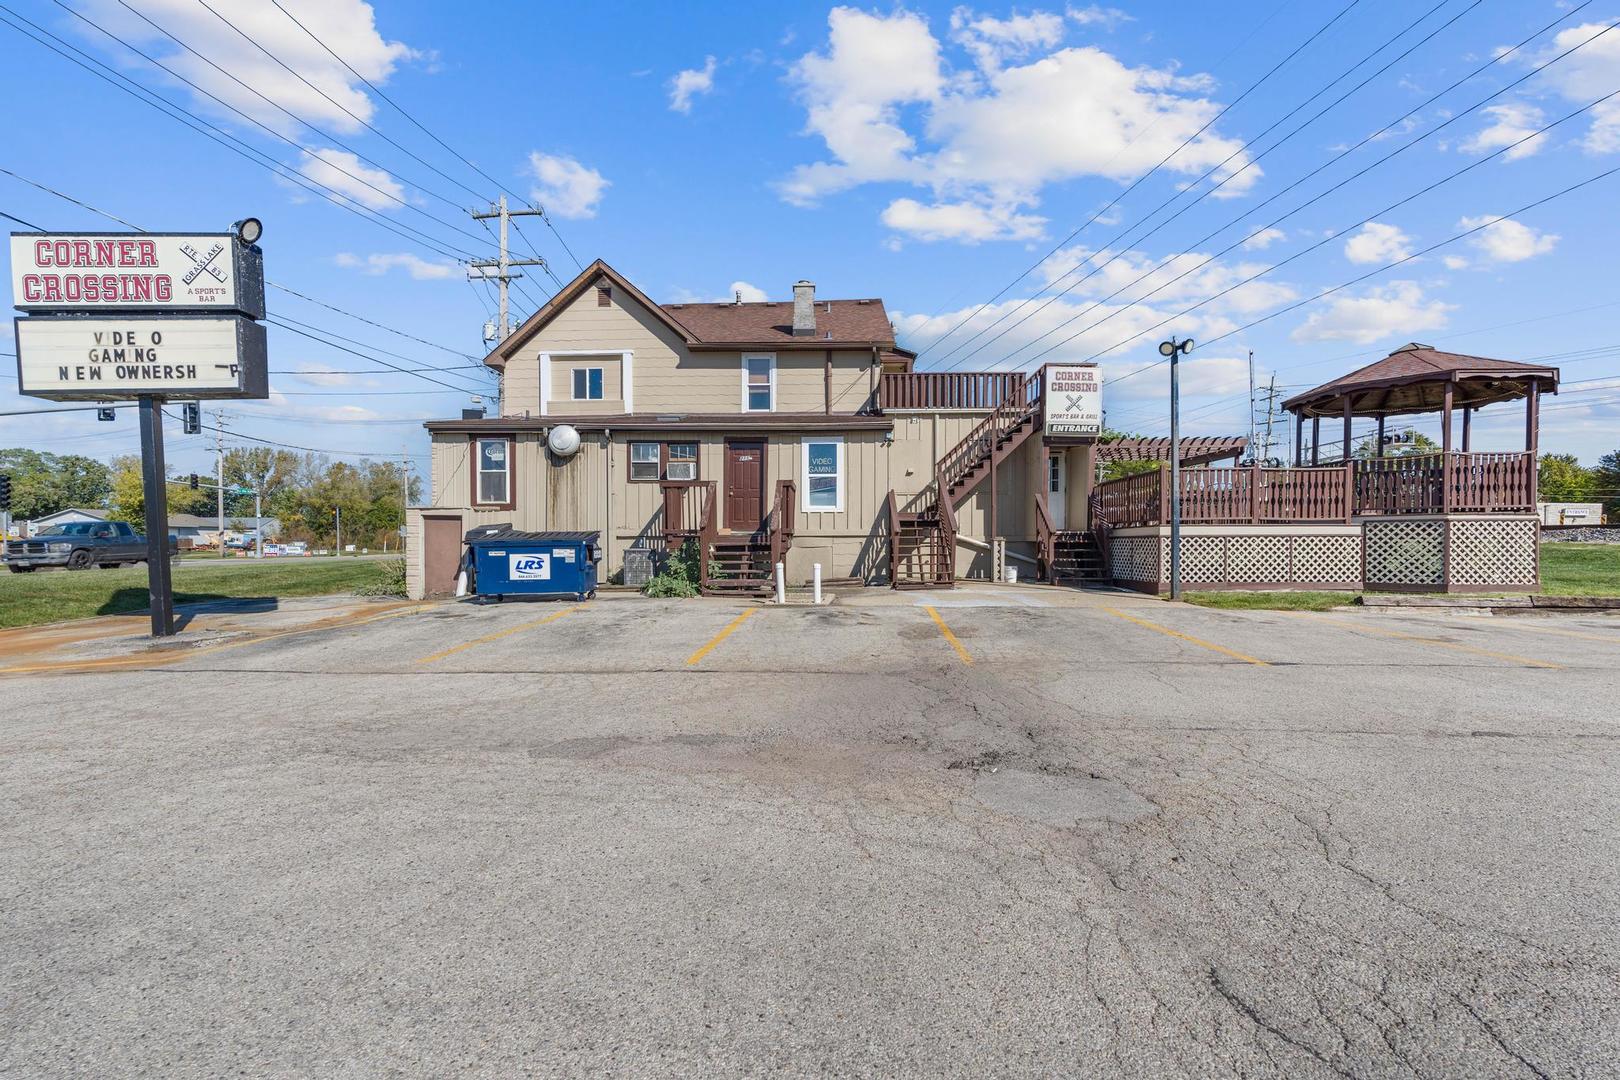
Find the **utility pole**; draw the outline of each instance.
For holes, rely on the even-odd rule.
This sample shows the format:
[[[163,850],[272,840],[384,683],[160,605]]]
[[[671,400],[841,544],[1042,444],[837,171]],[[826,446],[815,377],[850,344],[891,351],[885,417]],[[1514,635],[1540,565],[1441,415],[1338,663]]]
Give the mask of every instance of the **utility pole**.
[[[409,504],[409,485],[410,479],[408,445],[402,445],[401,456],[402,510],[402,522],[398,535],[400,551],[403,555]]]
[[[505,193],[486,211],[470,210],[470,216],[476,220],[499,219],[499,258],[494,260],[474,260],[469,263],[468,277],[475,280],[493,280],[498,283],[499,303],[498,323],[493,339],[486,335],[486,340],[502,341],[514,330],[509,313],[509,282],[523,276],[512,272],[512,267],[533,266],[547,267],[546,261],[540,258],[514,259],[510,257],[508,235],[510,218],[525,216],[543,216],[543,210],[535,209],[509,210]]]
[[[334,557],[340,557],[342,553],[341,536],[341,507],[335,507],[335,514],[336,524],[334,550]]]
[[[224,520],[223,456],[224,451],[222,415],[217,409],[214,415],[216,440],[216,483],[218,543],[220,557],[224,558],[226,554]]]
[[[1254,358],[1254,353],[1251,348],[1247,353],[1249,388],[1249,424],[1248,447],[1251,461],[1258,461],[1259,457],[1256,452],[1256,420],[1255,415],[1256,403],[1256,392]]]
[[[1277,394],[1275,382],[1275,372],[1270,379],[1265,397],[1266,401],[1266,421],[1264,445],[1264,457],[1269,460],[1273,441],[1273,421],[1275,413],[1275,403]]]
[[[1171,486],[1169,504],[1171,517],[1170,526],[1170,597],[1174,602],[1181,599],[1181,513],[1182,507],[1181,482],[1180,411],[1179,361],[1195,346],[1192,339],[1178,340],[1175,336],[1159,345],[1160,354],[1169,360],[1170,374],[1170,422],[1171,456],[1169,478]]]

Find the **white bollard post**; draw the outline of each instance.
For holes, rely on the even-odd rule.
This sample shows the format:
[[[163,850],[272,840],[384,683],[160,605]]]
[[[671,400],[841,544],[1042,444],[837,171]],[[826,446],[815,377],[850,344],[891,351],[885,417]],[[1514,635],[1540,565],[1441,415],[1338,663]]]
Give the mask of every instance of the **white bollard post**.
[[[822,603],[821,573],[822,569],[821,564],[817,563],[813,565],[813,603],[818,606]]]
[[[785,572],[784,563],[779,562],[775,564],[776,603],[780,604],[785,604],[786,600],[785,591]]]

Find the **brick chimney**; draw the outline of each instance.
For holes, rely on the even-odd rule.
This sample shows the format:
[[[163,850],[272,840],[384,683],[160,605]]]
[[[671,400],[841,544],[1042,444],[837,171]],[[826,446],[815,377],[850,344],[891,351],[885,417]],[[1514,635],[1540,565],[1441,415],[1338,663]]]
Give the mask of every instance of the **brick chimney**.
[[[800,279],[793,287],[794,306],[793,311],[792,334],[797,337],[813,337],[816,332],[815,305],[815,287],[812,282]]]

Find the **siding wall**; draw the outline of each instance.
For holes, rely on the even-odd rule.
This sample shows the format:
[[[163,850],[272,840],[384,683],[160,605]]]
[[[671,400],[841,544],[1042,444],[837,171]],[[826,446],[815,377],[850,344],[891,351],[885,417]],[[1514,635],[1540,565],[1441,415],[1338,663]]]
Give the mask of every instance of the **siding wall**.
[[[598,307],[594,290],[589,290],[519,349],[506,366],[501,404],[502,416],[540,416],[540,354],[604,350],[614,353],[632,351],[631,400],[636,414],[742,412],[742,352],[688,352],[682,340],[632,299],[615,292],[611,307]],[[822,412],[826,406],[825,351],[793,352],[777,351],[777,412]],[[854,413],[869,403],[873,390],[870,350],[833,350],[832,411]],[[554,356],[549,411],[588,415],[623,411],[622,392],[606,386],[604,393],[621,399],[613,402],[571,402],[567,370],[582,363],[582,357]]]

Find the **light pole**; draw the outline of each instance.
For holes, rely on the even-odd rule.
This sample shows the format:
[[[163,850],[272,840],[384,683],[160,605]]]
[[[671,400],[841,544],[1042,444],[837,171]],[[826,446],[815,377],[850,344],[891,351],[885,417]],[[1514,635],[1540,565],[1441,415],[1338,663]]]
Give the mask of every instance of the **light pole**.
[[[1172,601],[1181,599],[1181,469],[1179,411],[1179,359],[1193,349],[1193,339],[1178,340],[1174,337],[1159,344],[1160,354],[1170,360],[1170,419],[1171,445],[1170,480],[1171,484],[1170,503],[1171,516],[1170,557],[1170,594]]]

